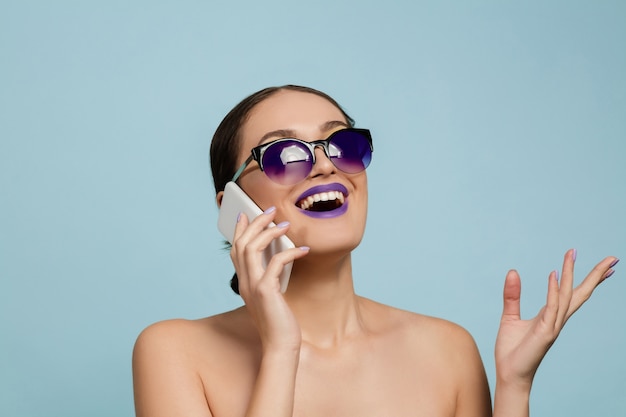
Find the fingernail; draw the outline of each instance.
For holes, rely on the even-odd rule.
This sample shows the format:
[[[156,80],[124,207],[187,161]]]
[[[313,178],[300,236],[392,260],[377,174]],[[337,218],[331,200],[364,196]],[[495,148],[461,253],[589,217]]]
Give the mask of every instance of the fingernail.
[[[287,227],[290,223],[288,221],[284,221],[277,224],[278,229],[279,228],[283,228]]]
[[[270,214],[272,213],[277,209],[273,206],[270,207],[264,211],[264,214]]]
[[[311,249],[307,246],[302,246],[298,248],[303,251],[307,251]]]
[[[558,270],[554,270],[555,278],[558,283],[559,280],[559,274]]]
[[[241,218],[242,212],[239,212],[237,216],[236,222],[238,223],[239,222]]]
[[[609,270],[605,276],[604,279],[606,279],[610,277],[614,274],[615,270]]]
[[[575,249],[573,249],[572,254],[572,261],[575,262],[576,260],[577,254],[577,250]]]
[[[615,266],[619,261],[620,260],[616,258],[610,265],[609,267],[611,268]]]

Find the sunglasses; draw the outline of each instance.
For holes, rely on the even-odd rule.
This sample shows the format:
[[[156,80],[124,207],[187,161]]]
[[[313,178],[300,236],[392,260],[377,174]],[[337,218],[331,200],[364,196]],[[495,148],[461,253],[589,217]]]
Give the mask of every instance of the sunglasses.
[[[287,138],[280,139],[263,144],[252,149],[251,154],[237,171],[232,179],[234,183],[253,159],[258,162],[260,168],[270,180],[283,185],[293,185],[305,179],[311,172],[316,161],[315,154],[315,147],[322,147],[326,156],[331,160],[335,167],[346,173],[355,174],[363,171],[370,165],[373,149],[371,132],[367,129],[345,128],[332,133],[327,139],[308,142],[299,139]]]

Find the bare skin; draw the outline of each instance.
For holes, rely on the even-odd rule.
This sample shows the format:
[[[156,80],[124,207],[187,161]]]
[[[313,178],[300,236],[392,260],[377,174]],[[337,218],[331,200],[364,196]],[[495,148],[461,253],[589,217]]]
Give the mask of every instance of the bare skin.
[[[238,221],[231,256],[240,280],[239,287],[245,305],[237,310],[195,321],[179,320],[161,322],[147,328],[138,338],[133,357],[136,412],[138,416],[273,416],[492,416],[491,402],[484,369],[474,341],[465,330],[449,322],[396,309],[362,298],[354,294],[350,252],[359,244],[364,232],[367,208],[367,174],[343,174],[317,149],[317,161],[307,180],[291,187],[273,183],[252,163],[238,183],[267,212],[251,222],[244,216]],[[519,315],[520,280],[516,272],[510,270],[505,283],[503,316],[496,346],[497,381],[494,416],[527,416],[530,388],[537,367],[569,317],[585,302],[599,283],[612,274],[616,257],[603,259],[576,290],[572,288],[575,251],[566,252],[560,283],[553,272],[549,278],[547,304],[533,320],[523,321]],[[307,141],[323,138],[346,125],[341,112],[320,96],[298,92],[279,92],[256,106],[242,130],[241,163],[262,137],[269,141],[288,134]],[[347,214],[331,219],[313,219],[302,214],[294,202],[307,187],[338,181],[349,190]],[[298,247],[275,255],[266,269],[262,268],[260,251],[281,234],[287,234]],[[278,275],[284,263],[295,261],[290,284],[284,296],[279,290]],[[265,229],[271,221],[278,223],[288,219],[289,225]]]
[[[488,388],[478,353],[470,336],[454,324],[389,308],[359,297],[358,303],[363,314],[363,321],[371,327],[333,346],[319,347],[304,342],[300,352],[294,394],[294,416],[343,416],[350,415],[379,416],[383,415],[404,416],[428,415],[432,416],[491,415]],[[263,354],[262,345],[248,313],[241,309],[198,321],[171,321],[160,323],[146,330],[137,348],[138,354],[147,363],[135,365],[154,368],[145,384],[154,385],[154,391],[144,390],[137,398],[138,415],[246,416]],[[286,387],[274,386],[269,391],[278,392]],[[282,359],[289,365],[290,356]],[[172,356],[180,357],[172,364]],[[460,408],[473,411],[461,413]]]

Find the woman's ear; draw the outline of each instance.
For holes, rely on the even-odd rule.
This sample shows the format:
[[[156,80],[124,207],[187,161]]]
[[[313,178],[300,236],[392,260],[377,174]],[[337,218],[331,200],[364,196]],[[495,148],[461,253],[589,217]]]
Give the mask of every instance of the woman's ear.
[[[221,206],[222,201],[224,193],[224,191],[221,191],[217,193],[216,198],[216,202],[219,209]]]

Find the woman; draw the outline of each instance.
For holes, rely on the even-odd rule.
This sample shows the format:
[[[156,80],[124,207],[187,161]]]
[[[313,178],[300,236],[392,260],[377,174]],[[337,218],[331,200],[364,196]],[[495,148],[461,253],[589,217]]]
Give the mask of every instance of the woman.
[[[254,220],[240,215],[230,255],[236,270],[234,289],[238,289],[246,305],[238,309],[197,321],[173,320],[149,326],[137,340],[133,360],[136,410],[138,416],[406,416],[492,416],[490,393],[481,359],[471,336],[461,327],[443,320],[403,311],[357,296],[352,287],[351,254],[363,237],[367,211],[367,155],[358,163],[350,165],[350,150],[338,149],[336,144],[346,140],[362,143],[371,139],[366,130],[353,130],[353,121],[332,98],[318,91],[293,85],[262,90],[245,99],[227,115],[216,131],[210,151],[218,206],[226,183],[235,176],[238,184],[265,212]],[[547,304],[532,321],[519,320],[520,279],[516,271],[509,271],[505,281],[503,314],[496,345],[497,380],[493,416],[527,416],[530,388],[538,365],[567,320],[591,294],[595,287],[613,273],[617,258],[609,256],[599,263],[577,289],[572,289],[575,249],[565,253],[560,283],[556,270],[549,275]],[[279,159],[258,158],[265,166],[249,157],[253,148],[263,155],[287,149],[283,143],[268,145],[279,139],[294,138],[307,142],[330,138],[329,143],[318,142],[312,148],[314,163],[299,163],[297,170],[282,166]],[[286,234],[297,246],[275,255],[265,269],[261,264],[262,251],[272,240]],[[292,262],[293,267],[287,292],[281,294],[278,277],[284,265]],[[289,142],[306,153],[306,144]],[[266,228],[273,221],[278,226]]]

